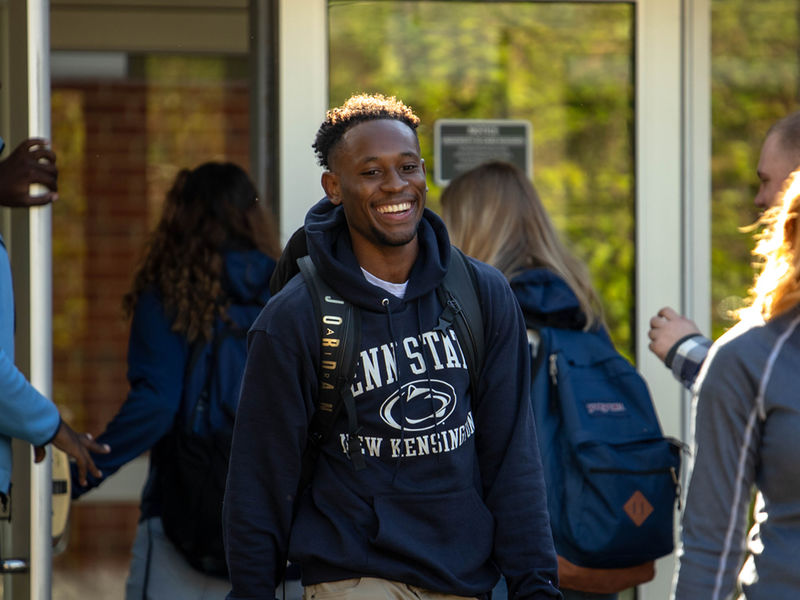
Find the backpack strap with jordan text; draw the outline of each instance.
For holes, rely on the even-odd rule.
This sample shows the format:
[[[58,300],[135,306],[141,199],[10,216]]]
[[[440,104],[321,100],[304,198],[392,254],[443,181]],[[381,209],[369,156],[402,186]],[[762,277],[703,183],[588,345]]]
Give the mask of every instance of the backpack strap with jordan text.
[[[319,369],[319,394],[317,408],[309,425],[308,440],[302,459],[301,474],[299,490],[304,489],[309,483],[323,443],[329,438],[342,407],[346,410],[348,421],[349,456],[356,470],[364,469],[365,464],[357,434],[358,428],[353,394],[348,383],[356,361],[357,342],[360,338],[360,312],[334,292],[319,274],[310,257],[306,255],[296,260],[309,289],[320,326],[321,338],[321,349]]]
[[[364,469],[365,463],[358,434],[355,403],[349,383],[355,368],[360,338],[360,312],[331,289],[319,274],[310,257],[304,256],[297,259],[297,263],[310,291],[321,334],[321,355],[319,369],[319,393],[318,406],[309,425],[307,445],[303,453],[298,495],[310,484],[316,462],[324,443],[330,436],[343,406],[347,414],[349,456],[356,470]],[[475,399],[477,392],[477,383],[484,356],[484,332],[482,315],[473,268],[460,250],[452,246],[450,267],[436,292],[444,308],[435,329],[444,334],[452,325],[464,351],[470,378],[471,395]]]

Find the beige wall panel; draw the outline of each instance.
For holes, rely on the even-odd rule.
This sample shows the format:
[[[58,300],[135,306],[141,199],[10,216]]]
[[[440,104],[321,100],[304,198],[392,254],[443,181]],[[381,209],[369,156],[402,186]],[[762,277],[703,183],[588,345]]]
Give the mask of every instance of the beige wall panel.
[[[246,9],[248,5],[248,0],[51,0],[50,5],[55,8],[62,7],[100,7],[104,9],[110,7],[141,7],[174,8],[205,8]]]
[[[155,7],[130,7],[111,9],[95,9],[71,5],[62,7],[57,3],[52,6],[51,17],[51,49],[56,50],[80,50],[109,51],[246,53],[248,48],[248,25],[246,8],[236,9],[205,9],[193,11]]]

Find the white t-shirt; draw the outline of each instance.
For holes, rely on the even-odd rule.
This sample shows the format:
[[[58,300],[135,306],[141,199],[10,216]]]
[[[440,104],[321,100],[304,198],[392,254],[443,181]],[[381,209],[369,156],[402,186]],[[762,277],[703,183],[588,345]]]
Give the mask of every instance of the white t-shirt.
[[[361,267],[361,269],[363,274],[368,282],[384,290],[398,298],[403,299],[405,294],[408,283],[408,280],[402,283],[394,283],[383,280],[373,275]]]

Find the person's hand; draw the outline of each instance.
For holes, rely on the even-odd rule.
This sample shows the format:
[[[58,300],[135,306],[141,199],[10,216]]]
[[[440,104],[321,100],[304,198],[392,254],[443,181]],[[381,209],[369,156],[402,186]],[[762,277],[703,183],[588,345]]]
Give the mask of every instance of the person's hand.
[[[650,328],[648,335],[651,341],[648,347],[660,360],[664,361],[669,351],[676,342],[685,337],[692,334],[700,334],[700,330],[694,322],[684,317],[669,307],[663,307],[650,321]]]
[[[88,471],[96,478],[102,477],[102,473],[95,465],[89,453],[90,451],[95,453],[106,454],[110,452],[110,446],[95,442],[90,433],[77,434],[63,419],[55,436],[52,440],[52,444],[72,457],[77,465],[80,485],[87,486],[86,476]],[[39,462],[45,458],[45,448],[38,445],[35,449],[35,462]]]
[[[5,160],[0,161],[0,205],[11,207],[27,207],[44,205],[57,199],[57,178],[56,155],[47,145],[45,139],[31,138],[20,143]],[[42,184],[48,191],[42,195],[30,196],[30,184]]]

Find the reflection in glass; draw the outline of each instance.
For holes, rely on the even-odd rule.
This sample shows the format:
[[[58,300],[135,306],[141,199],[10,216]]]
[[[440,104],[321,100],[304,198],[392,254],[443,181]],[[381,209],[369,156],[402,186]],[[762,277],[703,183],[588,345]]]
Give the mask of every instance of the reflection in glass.
[[[433,127],[437,118],[524,119],[532,124],[533,180],[556,225],[577,255],[589,265],[596,286],[603,299],[609,328],[618,347],[631,358],[633,354],[634,281],[633,32],[634,5],[622,3],[498,3],[407,1],[366,2],[333,0],[329,4],[330,67],[330,105],[337,105],[355,92],[378,92],[399,96],[421,116],[420,142],[430,173],[433,166]],[[428,205],[436,211],[440,191],[432,182]]]
[[[756,221],[759,212],[753,201],[759,184],[756,172],[762,143],[769,128],[779,119],[800,108],[800,3],[795,0],[761,0],[756,3],[745,0],[713,0],[711,4],[712,66],[712,239],[712,334],[714,339],[734,323],[731,311],[740,307],[753,280],[752,234],[740,229]]]
[[[59,200],[53,206],[53,394],[64,415],[79,431],[101,432],[127,395],[126,363],[129,323],[122,318],[121,299],[130,286],[132,274],[158,215],[168,186],[179,169],[210,160],[230,160],[247,167],[249,160],[249,94],[246,57],[143,55],[124,54],[122,61],[103,61],[117,69],[97,69],[97,55],[68,56],[70,69],[54,72],[52,90],[52,140],[59,166]],[[74,597],[73,588],[79,586],[81,597],[123,598],[130,550],[139,514],[138,502],[81,502],[72,505],[69,545],[54,561],[54,597]]]

